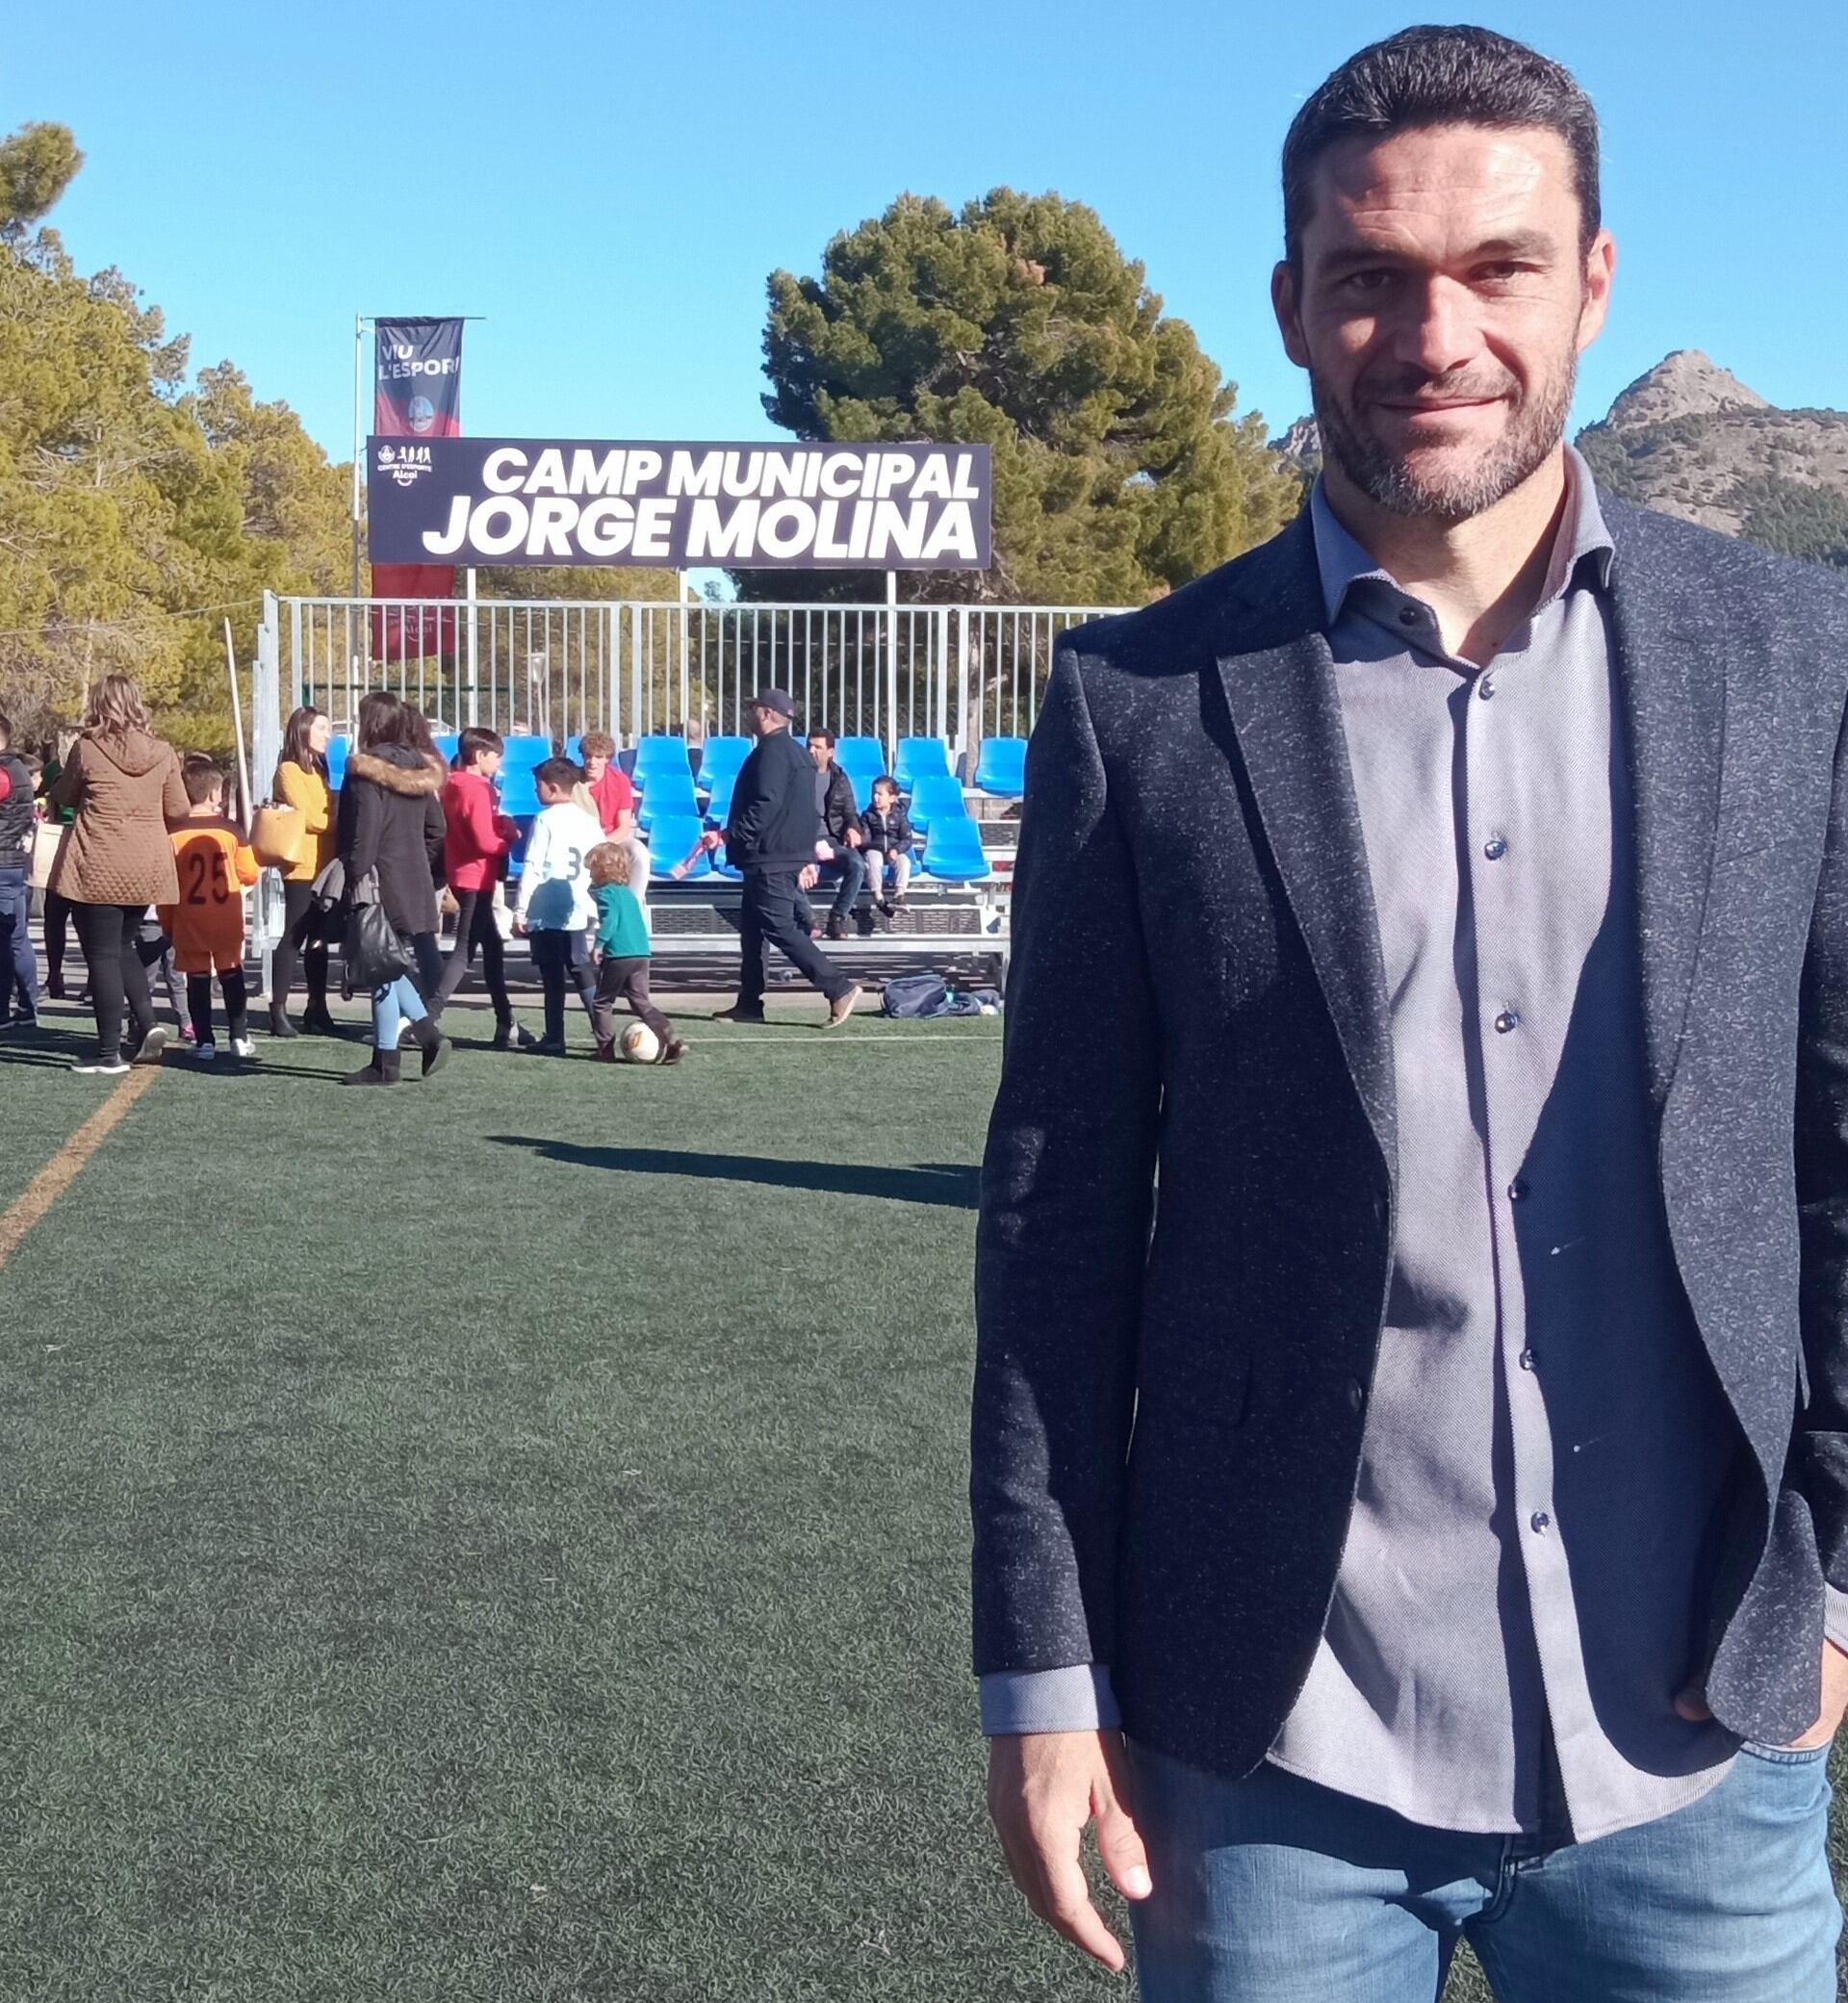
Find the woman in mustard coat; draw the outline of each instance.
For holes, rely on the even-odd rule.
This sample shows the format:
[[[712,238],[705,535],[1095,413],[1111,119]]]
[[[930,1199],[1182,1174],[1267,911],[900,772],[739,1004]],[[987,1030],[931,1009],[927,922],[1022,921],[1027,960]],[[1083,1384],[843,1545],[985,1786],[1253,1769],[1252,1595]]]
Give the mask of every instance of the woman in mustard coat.
[[[338,1033],[327,1007],[328,946],[312,895],[314,881],[334,858],[336,839],[326,755],[331,733],[330,718],[317,708],[302,706],[293,711],[286,726],[281,758],[273,781],[273,798],[304,814],[304,836],[295,861],[282,872],[285,896],[284,931],[273,957],[270,1035],[289,1039],[298,1034],[287,1015],[287,1004],[298,963],[304,969],[308,1000],[302,1026],[312,1033],[332,1036]]]

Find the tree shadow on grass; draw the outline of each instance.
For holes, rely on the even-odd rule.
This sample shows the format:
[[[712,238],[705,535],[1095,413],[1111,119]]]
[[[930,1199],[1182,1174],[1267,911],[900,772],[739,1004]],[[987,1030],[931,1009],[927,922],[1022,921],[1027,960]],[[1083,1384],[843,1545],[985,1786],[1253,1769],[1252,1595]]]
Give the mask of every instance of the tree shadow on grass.
[[[969,1210],[977,1207],[979,1169],[971,1165],[931,1164],[906,1167],[805,1161],[637,1147],[587,1146],[500,1134],[486,1137],[496,1144],[527,1148],[543,1160],[624,1173],[680,1176],[699,1180],[746,1183]]]

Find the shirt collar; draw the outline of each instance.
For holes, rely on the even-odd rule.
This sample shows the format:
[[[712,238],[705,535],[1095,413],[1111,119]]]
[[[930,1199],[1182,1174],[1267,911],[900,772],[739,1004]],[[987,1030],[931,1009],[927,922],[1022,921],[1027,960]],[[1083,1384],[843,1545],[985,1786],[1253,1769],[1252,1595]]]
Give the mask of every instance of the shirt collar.
[[[1555,541],[1546,581],[1537,609],[1560,596],[1588,557],[1597,588],[1607,588],[1614,545],[1601,512],[1591,470],[1575,447],[1564,448],[1568,500]],[[1319,475],[1312,488],[1309,506],[1326,625],[1332,627],[1341,614],[1349,590],[1363,582],[1375,582],[1405,596],[1403,588],[1334,517]]]

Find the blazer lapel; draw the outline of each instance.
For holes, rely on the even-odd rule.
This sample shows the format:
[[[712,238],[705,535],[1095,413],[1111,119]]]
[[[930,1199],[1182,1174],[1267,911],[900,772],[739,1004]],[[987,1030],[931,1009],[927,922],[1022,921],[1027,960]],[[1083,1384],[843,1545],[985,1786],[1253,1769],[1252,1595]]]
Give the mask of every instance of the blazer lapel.
[[[1398,1172],[1395,1095],[1388,999],[1375,907],[1330,653],[1322,629],[1322,611],[1307,509],[1265,552],[1271,560],[1249,574],[1236,612],[1240,650],[1221,653],[1218,662],[1241,760],[1293,914],[1302,933],[1351,1077],[1395,1186]]]
[[[1633,805],[1634,853],[1646,1056],[1652,1103],[1658,1125],[1669,1091],[1685,1020],[1719,819],[1725,716],[1725,656],[1718,633],[1692,626],[1681,603],[1653,578],[1648,563],[1627,560],[1621,520],[1611,520],[1616,557],[1611,576],[1611,605],[1617,674],[1627,732]]]

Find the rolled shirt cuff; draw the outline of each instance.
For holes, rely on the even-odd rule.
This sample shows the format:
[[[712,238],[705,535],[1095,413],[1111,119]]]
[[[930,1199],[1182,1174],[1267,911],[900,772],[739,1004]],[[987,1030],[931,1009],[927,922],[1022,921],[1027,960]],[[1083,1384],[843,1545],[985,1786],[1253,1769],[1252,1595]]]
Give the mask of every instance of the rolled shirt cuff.
[[[1079,1731],[1119,1731],[1122,1717],[1113,1692],[1107,1664],[1076,1664],[1040,1671],[989,1673],[979,1678],[981,1727],[987,1736]]]
[[[1825,1634],[1828,1640],[1841,1650],[1848,1653],[1848,1593],[1825,1583]]]

